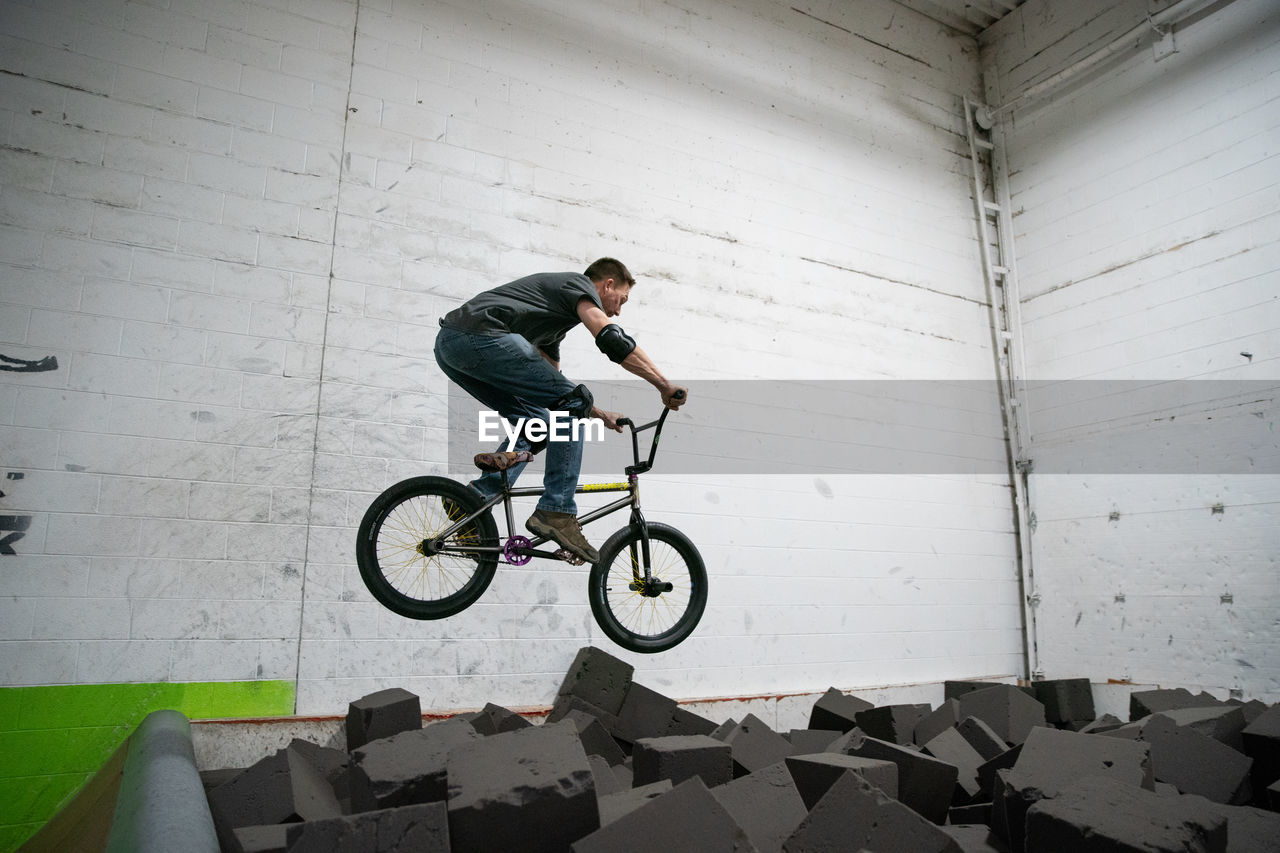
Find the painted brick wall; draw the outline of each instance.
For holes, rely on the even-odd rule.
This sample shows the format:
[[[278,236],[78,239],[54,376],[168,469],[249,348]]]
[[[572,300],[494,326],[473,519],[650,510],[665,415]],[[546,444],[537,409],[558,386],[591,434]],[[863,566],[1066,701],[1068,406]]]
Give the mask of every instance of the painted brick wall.
[[[794,8],[763,2],[429,3],[362,4],[358,22],[317,450],[317,500],[309,548],[299,678],[300,709],[333,710],[349,697],[393,682],[407,685],[436,707],[550,702],[564,663],[585,642],[607,643],[590,618],[582,569],[503,568],[479,605],[445,623],[413,623],[372,603],[350,558],[352,529],[375,491],[407,475],[444,471],[447,385],[429,357],[438,316],[479,290],[538,269],[580,269],[600,254],[623,258],[639,281],[622,321],[671,376],[683,379],[982,379],[991,376],[990,340],[974,248],[957,103],[977,85],[974,45],[890,3],[807,3]],[[682,697],[767,693],[814,685],[938,680],[948,673],[1006,674],[1018,671],[1019,628],[1006,477],[821,477],[816,470],[768,477],[687,476],[669,469],[646,479],[646,514],[684,529],[700,544],[712,578],[709,611],[694,637],[669,654],[633,660],[650,679]],[[564,369],[577,380],[625,378],[582,335],[571,334],[563,349]],[[663,447],[679,448],[680,430],[718,426],[714,402],[692,400]],[[1000,429],[995,400],[986,397],[981,427],[998,448]]]
[[[1050,458],[1090,441],[1104,451],[1072,476],[1063,466],[1039,465],[1030,479],[1031,506],[1039,522],[1032,539],[1039,607],[1039,664],[1048,677],[1078,675],[1205,688],[1273,701],[1280,697],[1277,564],[1280,469],[1276,432],[1280,329],[1280,228],[1275,99],[1280,92],[1280,18],[1273,3],[1238,0],[1175,31],[1177,52],[1158,61],[1151,46],[1052,98],[1015,112],[1005,126],[1028,378],[1044,382],[1031,414],[1033,457]],[[1058,5],[1031,1],[989,32],[983,52],[998,103],[1145,20],[1144,3]],[[1084,416],[1064,418],[1065,403]]]
[[[589,615],[583,569],[505,569],[477,607],[442,624],[404,621],[372,602],[352,560],[354,528],[373,493],[401,477],[444,469],[447,387],[429,355],[438,316],[476,291],[537,269],[580,269],[600,254],[621,256],[640,281],[624,322],[671,376],[682,380],[881,380],[901,395],[923,380],[989,380],[994,369],[970,206],[959,97],[979,91],[976,44],[890,2],[777,4],[760,0],[575,4],[534,2],[70,2],[3,2],[0,17],[0,353],[34,368],[0,373],[6,555],[0,558],[0,683],[11,685],[293,679],[300,713],[339,712],[360,693],[395,683],[420,691],[428,709],[547,702],[577,647],[602,640]],[[657,473],[645,485],[648,515],[684,528],[701,546],[712,576],[711,606],[695,638],[673,652],[636,661],[648,681],[681,698],[882,685],[1018,673],[1021,649],[1009,488],[999,468],[981,473],[859,476],[808,469],[762,477]],[[978,463],[1003,453],[996,398],[978,387],[956,417]],[[580,381],[623,378],[580,333],[564,346],[565,368]],[[673,432],[718,424],[715,405],[692,401]]]
[[[6,360],[0,417],[5,515],[12,521],[0,570],[4,609],[0,680],[8,685],[294,678],[318,396],[355,3],[316,2],[297,7],[216,1],[195,3],[5,2],[0,10],[0,247],[3,356],[57,368],[20,373]]]

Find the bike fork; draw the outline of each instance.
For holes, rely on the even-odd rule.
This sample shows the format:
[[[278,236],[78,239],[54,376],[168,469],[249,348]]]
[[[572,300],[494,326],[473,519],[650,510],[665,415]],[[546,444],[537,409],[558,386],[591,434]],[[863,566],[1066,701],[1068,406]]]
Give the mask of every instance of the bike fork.
[[[630,474],[629,479],[633,500],[630,515],[630,523],[638,527],[640,531],[640,552],[638,555],[636,545],[634,541],[630,546],[633,574],[633,584],[647,586],[652,582],[650,542],[647,524],[641,510],[638,479],[638,475]]]

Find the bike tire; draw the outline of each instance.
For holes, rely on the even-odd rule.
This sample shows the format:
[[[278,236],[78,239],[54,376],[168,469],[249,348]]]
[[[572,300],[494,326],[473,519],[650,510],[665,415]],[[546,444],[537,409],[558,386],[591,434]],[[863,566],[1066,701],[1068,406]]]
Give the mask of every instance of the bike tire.
[[[403,480],[384,491],[370,504],[359,526],[355,553],[362,580],[375,599],[392,611],[404,617],[420,620],[439,619],[454,615],[474,603],[488,587],[496,571],[497,557],[495,553],[466,555],[443,554],[427,555],[419,547],[458,520],[479,509],[483,501],[473,489],[449,479],[430,475]],[[464,528],[452,537],[455,543],[497,545],[498,529],[490,512],[476,518],[473,528]],[[449,517],[448,502],[453,503],[453,518]]]
[[[605,634],[621,647],[638,653],[655,653],[673,648],[689,636],[700,620],[707,601],[708,583],[704,562],[694,543],[677,529],[665,524],[648,523],[653,577],[674,585],[674,590],[650,597],[630,588],[635,564],[632,554],[641,554],[641,531],[639,525],[632,524],[616,532],[604,544],[589,576],[589,598],[595,620]]]

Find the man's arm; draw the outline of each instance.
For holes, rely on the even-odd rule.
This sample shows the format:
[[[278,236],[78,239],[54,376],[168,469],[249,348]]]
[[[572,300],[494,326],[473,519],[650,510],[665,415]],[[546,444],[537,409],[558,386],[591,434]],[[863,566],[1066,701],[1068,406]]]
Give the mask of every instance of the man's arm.
[[[623,368],[653,385],[661,394],[664,405],[671,409],[678,409],[687,399],[687,389],[675,385],[666,379],[652,359],[638,346],[619,363]],[[582,299],[578,304],[578,314],[581,321],[594,338],[613,321],[602,310],[588,299]],[[684,391],[684,395],[678,395],[677,391]]]

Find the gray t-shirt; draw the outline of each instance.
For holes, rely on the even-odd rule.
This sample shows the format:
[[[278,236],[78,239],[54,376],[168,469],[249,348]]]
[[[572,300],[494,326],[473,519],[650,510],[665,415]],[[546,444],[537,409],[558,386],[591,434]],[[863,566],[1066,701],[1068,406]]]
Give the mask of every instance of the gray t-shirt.
[[[520,334],[554,360],[559,362],[559,344],[569,329],[578,324],[577,305],[581,299],[587,298],[603,309],[596,287],[590,279],[580,273],[538,273],[480,293],[439,320],[441,326],[483,335]]]

